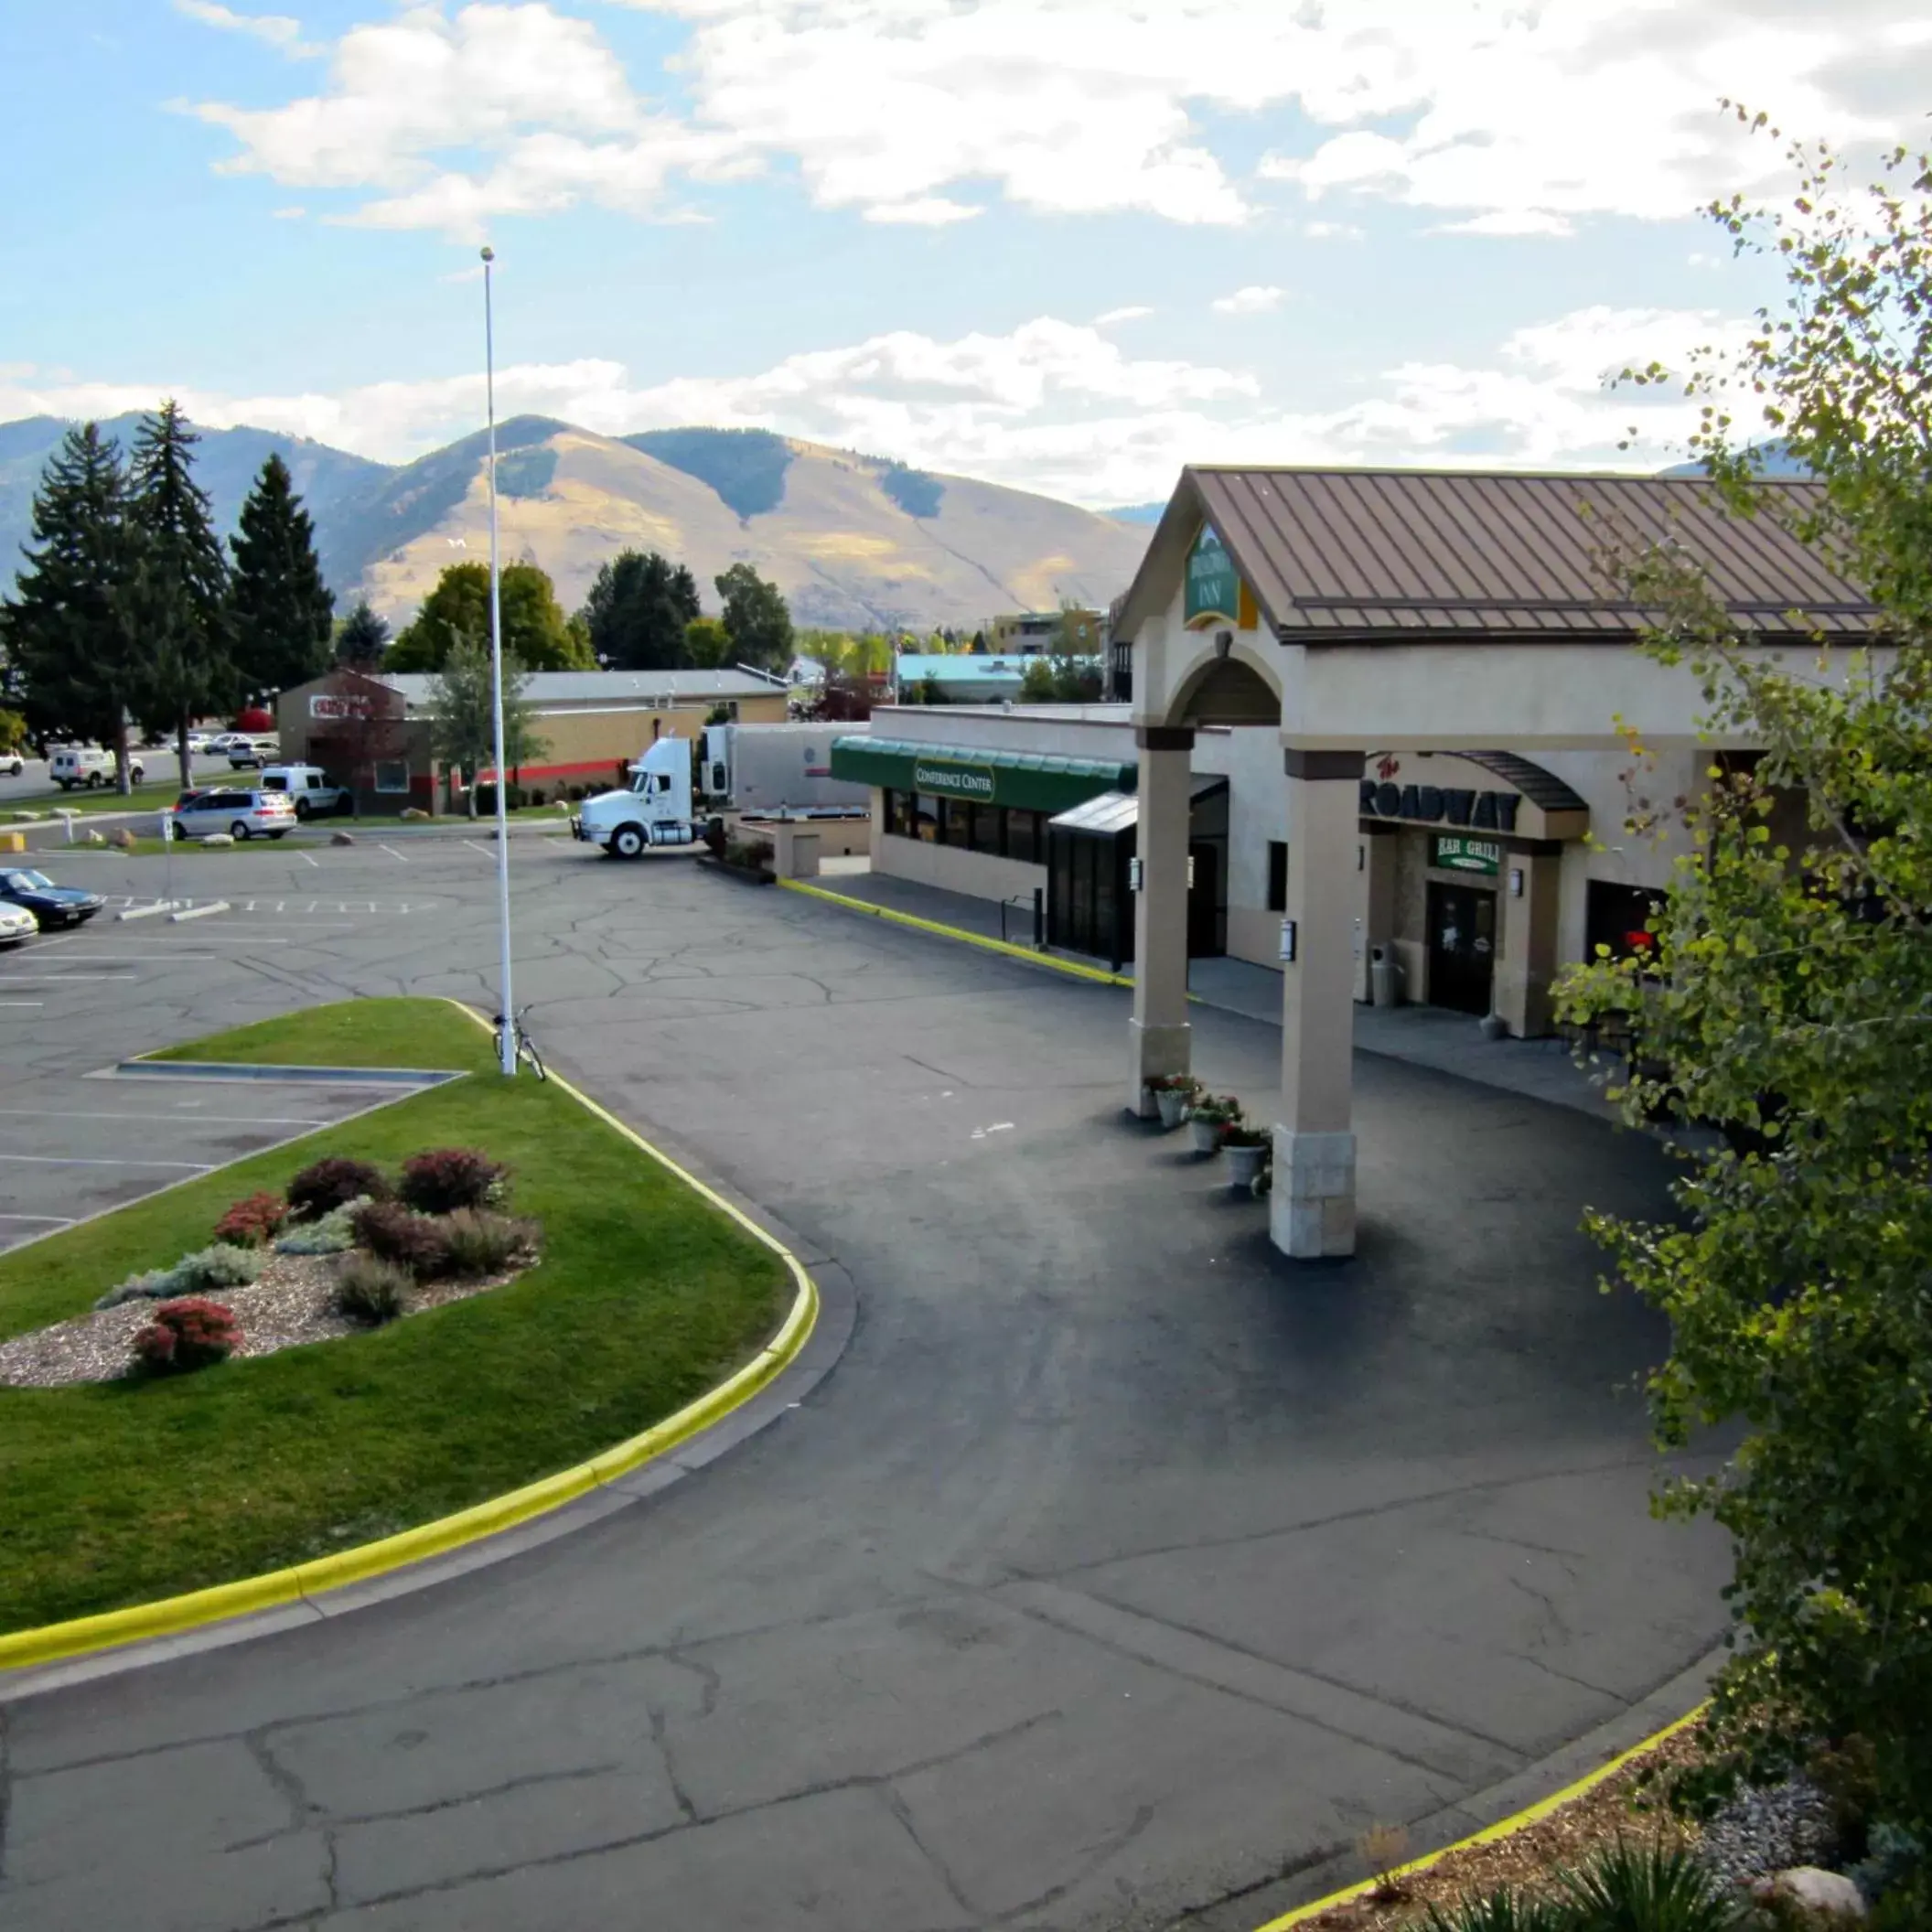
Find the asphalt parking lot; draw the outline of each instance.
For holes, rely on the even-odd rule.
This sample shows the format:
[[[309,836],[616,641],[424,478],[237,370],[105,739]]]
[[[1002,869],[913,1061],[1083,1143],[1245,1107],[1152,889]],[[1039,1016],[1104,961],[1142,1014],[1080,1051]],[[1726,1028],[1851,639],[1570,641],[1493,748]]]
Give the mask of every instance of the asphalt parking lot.
[[[1243,1932],[1355,1869],[1349,1845],[1373,1821],[1405,1823],[1418,1850],[1561,1782],[1690,1701],[1682,1678],[1722,1633],[1725,1550],[1708,1530],[1653,1521],[1639,1379],[1664,1340],[1647,1311],[1599,1293],[1583,1208],[1655,1209],[1666,1171],[1656,1146],[1582,1114],[1369,1054],[1357,1058],[1363,1240],[1352,1262],[1298,1268],[1267,1246],[1265,1209],[1119,1111],[1126,996],[665,859],[629,866],[543,837],[512,844],[519,999],[550,1062],[693,1166],[780,1218],[810,1266],[856,1295],[857,1327],[835,1371],[777,1425],[684,1481],[575,1534],[429,1590],[247,1643],[5,1702],[3,1921],[11,1930],[488,1932],[661,1921],[778,1932],[1016,1926],[1057,1932],[1165,1927]],[[46,1091],[130,1054],[324,999],[413,991],[494,1003],[493,849],[458,843],[392,857],[362,847],[199,858],[192,890],[230,896],[232,910],[148,938],[208,954],[86,981],[39,962],[96,950],[102,924],[0,964],[51,978],[38,1010],[0,1007],[0,1049]],[[1280,1075],[1272,1026],[1199,1009],[1196,1068],[1265,1117]],[[67,868],[105,893],[153,897],[161,861],[98,855]]]

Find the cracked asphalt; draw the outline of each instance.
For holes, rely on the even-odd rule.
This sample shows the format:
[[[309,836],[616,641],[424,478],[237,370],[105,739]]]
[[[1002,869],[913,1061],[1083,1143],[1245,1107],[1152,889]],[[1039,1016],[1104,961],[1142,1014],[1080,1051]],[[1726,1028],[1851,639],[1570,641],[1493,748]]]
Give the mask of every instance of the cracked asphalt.
[[[1362,1250],[1352,1263],[1297,1269],[1269,1249],[1263,1210],[1119,1112],[1126,996],[666,860],[627,867],[541,838],[514,844],[520,1000],[548,1057],[613,1109],[782,1219],[826,1278],[850,1278],[858,1321],[840,1366],[779,1422],[676,1486],[508,1562],[348,1615],[0,1705],[0,1920],[13,1932],[349,1932],[690,1927],[854,1932],[1252,1927],[1304,1893],[1371,1821],[1410,1823],[1420,1844],[1466,1830],[1490,1791],[1646,1698],[1706,1652],[1722,1631],[1725,1551],[1710,1532],[1652,1522],[1639,1379],[1664,1339],[1644,1310],[1600,1293],[1580,1210],[1657,1207],[1665,1169],[1656,1148],[1586,1117],[1381,1057],[1358,1057]],[[38,1010],[0,1011],[8,1067],[52,1083],[174,1039],[344,994],[445,993],[493,1005],[492,859],[474,848],[200,860],[242,910],[144,939],[137,969],[65,985],[52,965]],[[1265,1114],[1279,1077],[1272,1028],[1198,1009],[1197,1069]],[[153,894],[159,860],[72,859],[102,890]]]

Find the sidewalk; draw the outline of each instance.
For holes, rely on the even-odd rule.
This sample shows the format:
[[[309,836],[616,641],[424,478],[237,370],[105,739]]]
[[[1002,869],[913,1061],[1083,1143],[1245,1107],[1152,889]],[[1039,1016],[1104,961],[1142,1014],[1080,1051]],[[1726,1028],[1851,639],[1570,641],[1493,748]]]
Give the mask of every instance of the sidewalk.
[[[1356,1050],[1402,1060],[1543,1101],[1572,1108],[1610,1122],[1619,1117],[1601,1092],[1605,1079],[1618,1070],[1611,1064],[1589,1072],[1576,1065],[1566,1044],[1559,1039],[1486,1041],[1472,1016],[1419,1004],[1383,1009],[1358,1004],[1353,1009]],[[817,883],[829,891],[982,937],[1001,939],[1001,907],[995,902],[875,873],[828,873]],[[1212,958],[1190,962],[1189,993],[1199,1004],[1271,1025],[1281,1024],[1281,976],[1275,970],[1229,958]],[[1007,907],[1005,938],[1012,943],[1031,946],[1031,906]],[[1100,964],[1083,955],[1048,953],[1084,965]],[[1120,969],[1130,979],[1135,971],[1130,961]]]

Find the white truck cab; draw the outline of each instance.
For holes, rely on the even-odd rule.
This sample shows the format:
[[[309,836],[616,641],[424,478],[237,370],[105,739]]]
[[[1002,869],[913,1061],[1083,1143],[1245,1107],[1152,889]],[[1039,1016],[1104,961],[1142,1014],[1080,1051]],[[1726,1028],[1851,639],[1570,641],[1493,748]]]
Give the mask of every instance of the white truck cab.
[[[609,791],[585,800],[571,820],[573,837],[600,845],[614,857],[636,858],[649,846],[690,846],[697,838],[692,821],[692,751],[686,740],[665,736],[655,742],[629,769],[632,781],[628,789]]]

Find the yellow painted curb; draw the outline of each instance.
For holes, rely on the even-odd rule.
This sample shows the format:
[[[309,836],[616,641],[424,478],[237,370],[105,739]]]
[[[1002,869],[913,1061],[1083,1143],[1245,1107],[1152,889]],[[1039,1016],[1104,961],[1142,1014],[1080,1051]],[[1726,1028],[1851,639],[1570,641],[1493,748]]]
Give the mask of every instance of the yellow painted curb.
[[[756,1357],[722,1383],[653,1426],[570,1468],[396,1535],[288,1568],[142,1605],[0,1637],[0,1669],[42,1665],[100,1648],[171,1635],[377,1577],[424,1559],[447,1553],[562,1506],[677,1448],[745,1403],[796,1358],[815,1327],[820,1300],[810,1274],[781,1241],[596,1102],[553,1072],[549,1080],[782,1259],[796,1285],[792,1305],[777,1333]],[[448,1003],[492,1034],[482,1015],[454,999]]]
[[[964,942],[1091,982],[1130,988],[1134,984],[1132,977],[1089,966],[897,910],[792,879],[780,879],[776,882],[780,887],[900,925]]]
[[[1456,1852],[1500,1841],[1539,1821],[1598,1787],[1631,1763],[1700,1719],[1709,1705],[1703,1703],[1556,1793],[1494,1824],[1425,1856],[1397,1867],[1390,1875],[1400,1879],[1423,1873]],[[1255,1932],[1287,1932],[1336,1907],[1358,1900],[1374,1889],[1378,1881],[1369,1878],[1267,1922]]]

